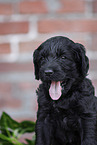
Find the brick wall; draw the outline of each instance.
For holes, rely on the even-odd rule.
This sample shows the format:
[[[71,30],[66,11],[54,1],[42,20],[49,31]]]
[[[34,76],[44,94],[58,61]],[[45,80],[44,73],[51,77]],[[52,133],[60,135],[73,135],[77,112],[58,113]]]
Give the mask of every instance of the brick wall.
[[[14,118],[18,120],[28,119],[35,120],[36,118],[37,103],[36,100],[37,100],[36,96],[35,91],[38,85],[38,83],[34,78],[32,59],[32,52],[45,40],[52,36],[61,35],[66,36],[70,38],[74,41],[84,44],[87,50],[87,54],[90,59],[90,65],[89,78],[91,78],[95,87],[97,92],[97,32],[97,0],[12,0],[0,0],[0,115],[4,110],[8,113]]]

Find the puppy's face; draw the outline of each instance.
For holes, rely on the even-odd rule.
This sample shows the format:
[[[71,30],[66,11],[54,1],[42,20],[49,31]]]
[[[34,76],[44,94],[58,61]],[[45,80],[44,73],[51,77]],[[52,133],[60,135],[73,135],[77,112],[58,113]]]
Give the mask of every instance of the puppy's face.
[[[61,89],[63,85],[65,89],[66,90],[70,89],[73,83],[80,78],[82,78],[86,76],[88,69],[88,59],[85,55],[85,51],[83,46],[81,44],[77,44],[72,41],[69,39],[68,38],[59,36],[60,37],[54,37],[46,41],[41,45],[39,47],[34,53],[34,59],[35,71],[36,79],[40,79],[44,82],[50,83],[54,93],[55,90],[54,89],[55,86],[58,90],[59,93],[59,86],[62,86],[60,87]]]
[[[41,49],[38,57],[39,69],[39,78],[43,81],[47,82],[52,81],[66,81],[66,79],[71,78],[77,77],[75,76],[75,72],[78,76],[76,65],[76,64],[73,59],[73,57],[70,52],[68,47],[66,45],[64,49],[62,47],[54,46],[52,48],[50,47],[46,47],[42,48],[42,51]]]

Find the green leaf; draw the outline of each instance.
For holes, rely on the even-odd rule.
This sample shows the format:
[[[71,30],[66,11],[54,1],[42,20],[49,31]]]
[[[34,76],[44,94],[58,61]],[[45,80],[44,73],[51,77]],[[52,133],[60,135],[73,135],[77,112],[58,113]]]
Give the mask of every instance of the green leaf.
[[[26,133],[30,133],[35,131],[35,123],[31,121],[23,121],[21,122],[19,128],[20,126],[20,130],[23,134]]]
[[[10,138],[9,138],[2,134],[0,134],[0,140],[4,143],[10,143],[10,145],[12,145],[13,144]]]
[[[26,140],[28,144],[26,145],[35,145],[35,140],[36,136],[34,135],[33,134],[32,140],[26,139]]]
[[[35,131],[35,123],[31,121],[23,121],[19,123],[11,118],[7,113],[3,112],[1,116],[0,123],[0,145],[35,145],[35,136],[31,139],[33,140],[30,140],[26,139],[26,140],[28,144],[20,143],[18,140],[22,134],[27,133],[31,133]]]
[[[30,133],[35,131],[35,123],[31,121],[23,121],[19,123],[12,119],[9,115],[4,112],[3,112],[1,117],[0,124],[0,129],[3,134],[10,136],[13,134],[11,133],[15,131],[13,130],[18,130],[18,132],[23,134],[26,133]]]
[[[19,127],[19,123],[12,119],[9,115],[4,112],[3,111],[0,121],[0,127],[1,133],[2,133],[9,136],[12,135],[12,131],[18,128]]]
[[[24,145],[21,143],[16,139],[12,137],[9,137],[11,138],[4,136],[6,135],[0,134],[0,139],[4,145],[5,142],[6,144],[10,143],[10,145]]]

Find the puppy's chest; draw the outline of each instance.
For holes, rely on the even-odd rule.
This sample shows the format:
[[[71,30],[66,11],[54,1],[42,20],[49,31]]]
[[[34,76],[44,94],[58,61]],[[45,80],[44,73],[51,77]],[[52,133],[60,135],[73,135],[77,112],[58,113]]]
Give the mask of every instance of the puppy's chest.
[[[51,112],[50,115],[50,119],[54,125],[58,127],[58,126],[63,128],[63,129],[71,131],[69,130],[73,131],[71,132],[78,131],[79,130],[81,125],[81,121],[80,117],[75,110],[73,110],[69,108],[70,109],[66,109],[55,107],[54,107]]]

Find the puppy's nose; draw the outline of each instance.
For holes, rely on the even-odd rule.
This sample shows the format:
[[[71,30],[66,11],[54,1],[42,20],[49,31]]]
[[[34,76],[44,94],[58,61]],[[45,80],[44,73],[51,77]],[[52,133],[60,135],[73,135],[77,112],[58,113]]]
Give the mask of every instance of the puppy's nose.
[[[49,70],[45,70],[45,75],[49,76],[53,74],[53,70],[51,69],[47,69]]]

